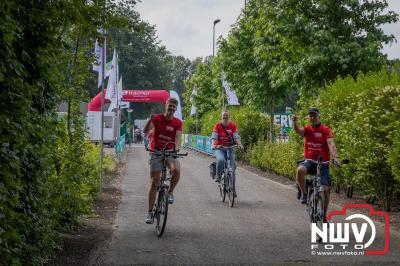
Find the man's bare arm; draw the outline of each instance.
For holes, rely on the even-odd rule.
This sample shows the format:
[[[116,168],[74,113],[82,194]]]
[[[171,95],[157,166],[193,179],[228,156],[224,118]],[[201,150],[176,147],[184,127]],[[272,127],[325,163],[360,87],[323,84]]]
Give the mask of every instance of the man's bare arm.
[[[303,137],[305,136],[305,132],[304,127],[299,127],[298,124],[298,119],[297,115],[293,115],[292,119],[293,123],[293,126],[296,133]]]
[[[143,132],[146,134],[148,134],[150,130],[154,127],[154,124],[152,122],[153,117],[151,117],[147,122],[144,127]]]
[[[333,159],[340,165],[340,161],[339,161],[336,147],[334,143],[333,138],[329,138],[328,140],[327,138],[327,142],[330,153]]]
[[[182,131],[176,131],[175,142],[175,149],[178,150],[179,150],[181,146],[182,136]]]

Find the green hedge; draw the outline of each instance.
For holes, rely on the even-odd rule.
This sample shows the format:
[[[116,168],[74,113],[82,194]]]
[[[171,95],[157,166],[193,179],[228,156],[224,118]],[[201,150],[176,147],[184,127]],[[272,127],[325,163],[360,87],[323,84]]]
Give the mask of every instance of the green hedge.
[[[341,158],[347,158],[351,161],[350,165],[344,166],[341,173],[332,168],[332,177],[334,182],[351,186],[356,186],[364,191],[367,196],[376,196],[387,211],[390,209],[394,192],[398,189],[400,181],[400,79],[397,70],[389,74],[385,69],[379,72],[359,75],[356,82],[351,77],[340,79],[329,85],[320,92],[319,96],[313,99],[305,98],[300,99],[300,107],[298,111],[301,125],[308,124],[307,111],[310,106],[317,106],[321,112],[321,122],[329,125],[334,130],[334,139]],[[264,170],[270,171],[293,178],[295,175],[296,161],[302,158],[303,146],[303,139],[292,132],[288,143],[279,143],[264,141],[260,141],[249,150],[247,156],[251,164]]]
[[[277,142],[265,141],[260,141],[248,151],[248,156],[250,164],[263,170],[275,172],[277,174],[289,177],[294,179],[296,174],[296,166],[297,160],[301,159],[301,154],[299,154],[299,150],[296,142],[281,143]]]
[[[321,91],[319,97],[313,101],[309,101],[308,106],[316,106],[320,109],[323,120],[333,128],[335,136],[335,142],[338,148],[341,158],[347,158],[351,159],[351,165],[342,168],[346,178],[342,179],[337,178],[337,182],[343,182],[348,185],[354,185],[363,189],[367,195],[377,197],[386,210],[390,210],[393,195],[399,183],[399,154],[400,144],[399,140],[400,130],[400,80],[398,70],[390,73],[385,69],[379,72],[363,75],[359,75],[356,81],[351,78],[346,78],[338,80]],[[303,113],[306,113],[307,106],[303,105]]]
[[[184,124],[183,133],[188,134],[190,133],[193,134],[196,132],[196,121],[194,116],[189,116],[184,120]],[[198,121],[198,130],[200,130],[200,121]]]
[[[56,125],[55,130],[47,147],[46,151],[48,155],[39,152],[36,158],[33,153],[29,153],[29,160],[21,161],[19,168],[14,162],[13,166],[15,171],[1,180],[0,189],[1,200],[0,211],[1,218],[0,231],[0,260],[6,265],[44,264],[58,245],[58,235],[57,230],[63,228],[63,230],[76,226],[82,214],[91,214],[94,199],[98,191],[100,170],[99,163],[100,147],[87,142],[83,138],[83,130],[74,130],[69,136],[66,127],[66,121],[57,122],[47,121]],[[114,157],[105,156],[104,170],[112,171],[115,167]],[[31,170],[35,164],[34,157],[43,170]],[[82,126],[82,122],[78,117],[75,126]]]
[[[16,1],[6,0],[1,2],[0,15],[0,81],[1,85],[0,94],[0,133],[0,265],[43,265],[48,261],[57,245],[57,229],[70,227],[79,222],[79,215],[92,212],[92,203],[99,186],[99,148],[85,142],[79,103],[86,97],[85,83],[94,75],[90,73],[93,49],[92,45],[97,37],[96,30],[101,23],[97,15],[101,9],[102,3],[93,2],[49,1]],[[56,112],[62,100],[68,101],[70,107],[68,128],[65,121],[57,121]],[[111,6],[108,10],[108,18],[116,17],[115,8]]]
[[[230,115],[230,120],[234,122],[237,126],[242,142],[245,147],[249,147],[254,144],[259,140],[263,140],[267,138],[269,132],[271,127],[271,121],[269,117],[259,112],[253,111],[248,107],[230,107],[229,111]],[[221,120],[221,115],[222,109],[218,109],[208,113],[202,117],[201,122],[201,135],[210,136],[213,128],[216,123]]]

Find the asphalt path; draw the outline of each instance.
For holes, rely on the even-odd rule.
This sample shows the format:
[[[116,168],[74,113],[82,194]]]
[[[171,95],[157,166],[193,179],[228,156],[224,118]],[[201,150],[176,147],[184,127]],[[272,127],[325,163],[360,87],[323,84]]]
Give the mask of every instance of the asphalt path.
[[[237,171],[237,191],[238,197],[233,208],[226,203],[221,203],[216,184],[209,176],[208,165],[213,159],[190,151],[188,157],[181,159],[181,180],[174,193],[175,203],[170,205],[166,230],[162,237],[158,238],[155,232],[155,225],[144,224],[144,219],[147,209],[147,193],[150,181],[149,176],[148,153],[140,146],[134,146],[128,150],[127,161],[127,171],[122,183],[122,200],[116,215],[112,240],[97,253],[100,257],[96,259],[96,264],[107,265],[156,264],[305,264],[335,264],[350,265],[379,264],[384,265],[398,264],[400,260],[400,241],[397,232],[393,231],[391,236],[389,253],[383,256],[311,255],[312,251],[326,251],[323,247],[311,250],[310,222],[305,207],[296,200],[293,186],[278,183],[239,167]],[[377,234],[373,247],[379,249],[383,247],[384,238],[383,225],[379,224],[377,228]],[[332,251],[344,251],[338,243]],[[354,240],[349,246],[355,245]]]

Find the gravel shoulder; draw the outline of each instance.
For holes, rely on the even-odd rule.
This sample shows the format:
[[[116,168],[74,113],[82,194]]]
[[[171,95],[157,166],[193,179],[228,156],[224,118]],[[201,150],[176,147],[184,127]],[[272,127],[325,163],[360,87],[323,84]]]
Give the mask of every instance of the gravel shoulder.
[[[77,230],[70,232],[61,232],[61,243],[60,250],[57,251],[53,260],[47,265],[92,265],[92,258],[98,257],[97,251],[101,249],[101,246],[107,244],[110,240],[112,236],[114,220],[122,196],[121,189],[121,185],[122,179],[126,172],[126,162],[121,162],[117,167],[115,172],[106,176],[103,186],[102,191],[98,196],[94,203],[94,211],[92,215],[82,217],[81,224]]]

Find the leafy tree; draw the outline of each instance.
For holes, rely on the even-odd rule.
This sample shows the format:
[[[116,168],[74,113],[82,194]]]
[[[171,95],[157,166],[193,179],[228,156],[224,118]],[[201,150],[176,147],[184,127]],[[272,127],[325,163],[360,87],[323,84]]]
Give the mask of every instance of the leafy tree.
[[[185,116],[189,116],[192,104],[190,104],[191,99],[193,99],[197,109],[199,117],[212,110],[221,106],[221,86],[220,75],[219,66],[213,63],[213,59],[209,57],[202,62],[198,63],[197,70],[195,74],[185,81],[186,89],[183,95],[184,100],[186,104],[185,106],[184,113]],[[196,86],[197,90],[197,96],[192,96],[193,91]]]
[[[191,69],[192,63],[190,60],[182,56],[174,56],[172,59],[172,74],[172,89],[176,91],[181,96],[185,88],[184,81],[189,77]]]
[[[124,15],[128,22],[128,26],[122,27],[118,26],[111,29],[110,47],[114,46],[118,48],[120,73],[123,73],[123,83],[124,89],[151,90],[176,90],[180,96],[184,88],[183,82],[188,76],[190,72],[191,62],[182,56],[174,56],[163,46],[159,43],[154,26],[151,25],[141,20],[139,14],[133,10],[125,10]],[[164,108],[162,104],[154,104],[132,103],[133,112],[132,117],[136,119],[139,118],[143,119],[148,117],[150,113],[162,112]]]
[[[86,95],[83,85],[89,77],[88,70],[92,67],[90,54],[101,20],[102,2],[65,0],[59,1],[5,1],[1,2],[0,15],[0,52],[1,112],[0,117],[3,122],[0,127],[1,132],[0,175],[0,264],[11,265],[43,265],[56,247],[57,229],[75,222],[80,214],[89,212],[91,208],[90,204],[97,189],[96,182],[99,172],[96,151],[91,145],[84,143],[83,121],[80,117],[79,103]],[[70,112],[68,123],[57,121],[56,111],[61,99],[70,103]],[[105,15],[111,17],[119,15],[111,4]]]
[[[226,40],[221,40],[218,57],[229,80],[237,90],[240,99],[246,103],[259,109],[272,108],[280,104],[289,96],[294,97],[292,102],[296,100],[296,94],[301,93],[310,95],[315,93],[318,88],[334,80],[339,76],[351,75],[355,78],[359,72],[378,70],[387,60],[381,51],[382,45],[392,42],[395,36],[383,34],[381,25],[398,21],[398,16],[393,12],[385,12],[387,1],[361,1],[345,0],[333,1],[319,0],[315,1],[309,0],[302,1],[288,0],[251,0],[246,6],[246,16],[241,16]]]

